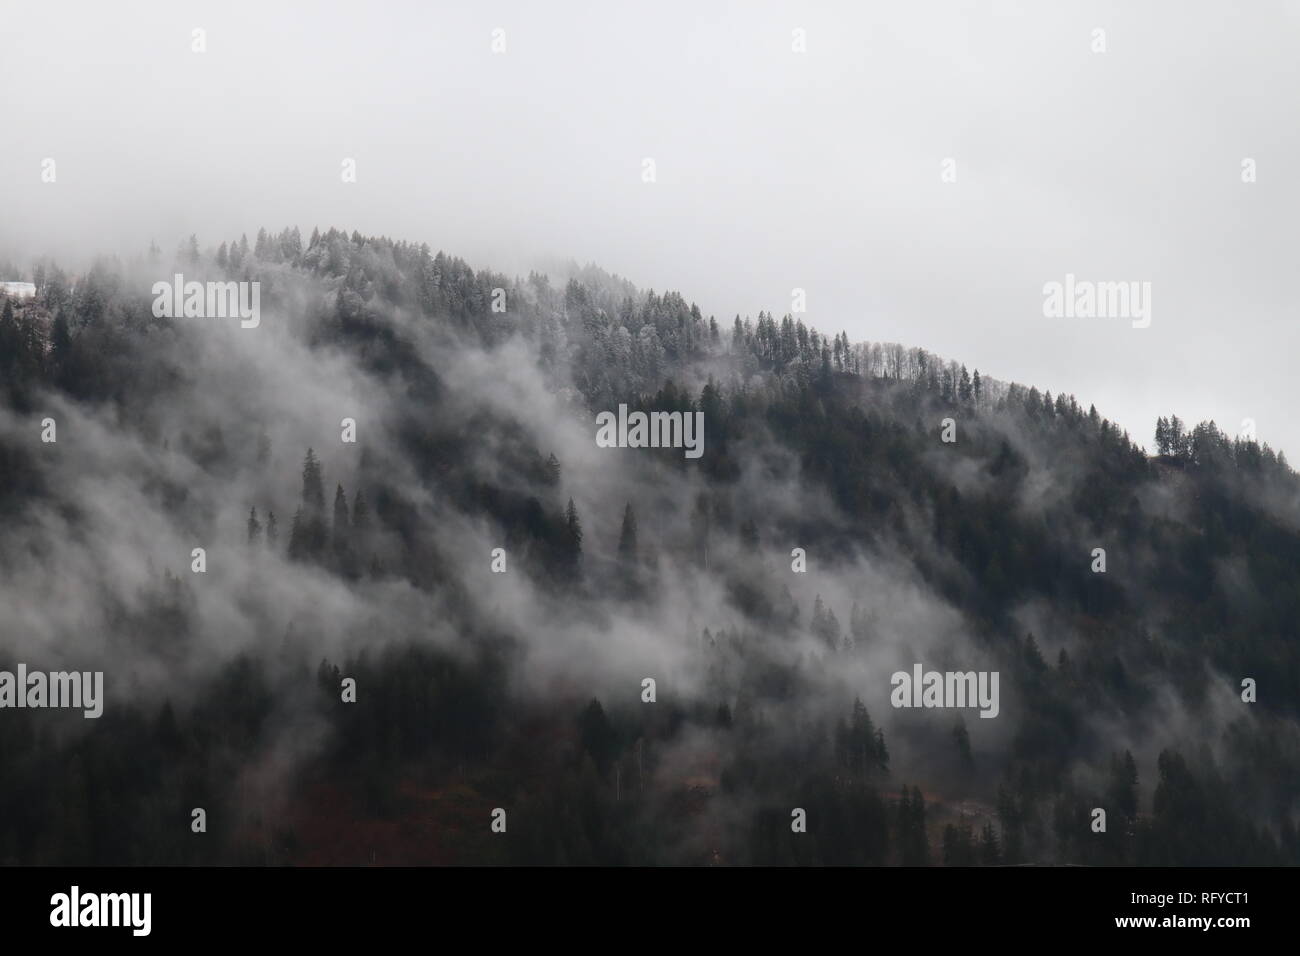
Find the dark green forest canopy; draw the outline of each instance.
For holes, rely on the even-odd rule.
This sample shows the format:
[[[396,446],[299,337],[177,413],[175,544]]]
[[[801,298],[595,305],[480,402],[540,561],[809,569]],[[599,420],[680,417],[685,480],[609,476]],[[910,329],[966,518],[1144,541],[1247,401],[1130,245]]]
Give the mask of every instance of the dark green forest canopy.
[[[229,484],[234,501],[210,501],[161,474],[147,476],[146,498],[173,525],[207,527],[234,507],[240,537],[262,557],[370,601],[400,585],[423,596],[458,638],[454,647],[360,632],[328,650],[286,594],[288,630],[268,614],[258,649],[205,655],[209,628],[185,562],[159,574],[141,595],[105,595],[81,639],[196,675],[182,699],[118,698],[93,728],[34,712],[0,712],[0,861],[28,863],[370,862],[474,862],[987,864],[1029,862],[1185,864],[1300,862],[1295,826],[1300,790],[1300,484],[1283,456],[1266,445],[1162,416],[1150,455],[1121,429],[1072,397],[999,381],[923,350],[826,334],[789,315],[716,321],[676,292],[643,291],[592,266],[511,279],[415,244],[328,230],[305,240],[295,228],[129,262],[103,260],[76,276],[47,261],[28,271],[38,294],[0,309],[0,513],[5,577],[32,562],[49,512],[89,539],[98,504],[62,495],[38,423],[54,409],[76,409]],[[270,475],[264,423],[221,413],[195,393],[193,370],[219,361],[203,324],[153,315],[150,282],[179,270],[194,278],[261,282],[263,328],[286,330],[325,376],[341,354],[385,397],[384,444],[363,442],[358,465],[344,468],[309,435],[293,448],[302,481]],[[532,636],[502,626],[464,575],[456,542],[461,520],[487,528],[536,590],[592,629],[663,620],[683,568],[717,588],[712,614],[684,635],[699,681],[688,696],[663,685],[653,706],[639,698],[639,673],[623,697],[580,682],[542,694],[524,687]],[[707,451],[696,463],[671,450],[644,451],[645,482],[674,490],[655,499],[581,493],[594,485],[519,411],[466,398],[436,357],[486,355],[522,365],[570,402],[575,422],[613,408],[704,413]],[[970,647],[1001,672],[1008,713],[994,733],[977,718],[906,723],[827,678],[906,649],[893,614],[902,581],[954,614]],[[797,546],[827,578],[886,565],[888,587],[795,600],[789,553]],[[314,742],[263,793],[247,784],[291,728],[311,725]],[[204,842],[190,840],[189,809],[201,805],[214,822]],[[486,822],[493,807],[510,809],[510,840],[494,840]],[[192,428],[170,430],[166,413],[193,407]],[[340,701],[342,677],[356,679],[357,703]],[[1106,834],[1089,828],[1095,807],[1108,809]],[[807,833],[791,832],[794,807],[807,811]],[[1242,679],[1258,681],[1257,702],[1241,700]],[[410,830],[419,819],[437,820],[437,836]],[[80,439],[61,421],[60,447]],[[1053,624],[1033,635],[1026,616]]]

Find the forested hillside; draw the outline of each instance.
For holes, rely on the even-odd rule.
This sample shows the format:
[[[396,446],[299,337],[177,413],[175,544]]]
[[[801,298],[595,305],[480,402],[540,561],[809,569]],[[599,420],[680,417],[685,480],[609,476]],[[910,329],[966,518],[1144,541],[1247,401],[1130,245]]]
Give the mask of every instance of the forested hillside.
[[[36,283],[36,298],[0,301],[0,666],[105,671],[103,717],[22,709],[0,711],[0,863],[171,864],[1242,864],[1300,863],[1300,483],[1281,453],[1169,415],[1136,440],[1076,397],[1006,382],[918,348],[858,341],[787,316],[707,317],[681,293],[644,291],[593,266],[511,279],[411,242],[295,229],[97,263],[82,274],[51,261],[5,265],[3,275]],[[891,707],[891,674],[914,666],[1000,673],[1000,712]],[[703,413],[703,455],[691,460],[678,448],[598,448],[595,416],[623,405],[641,411]],[[188,280],[260,283],[261,320],[157,317],[151,287],[179,272]],[[206,833],[192,830],[193,809],[206,810]]]

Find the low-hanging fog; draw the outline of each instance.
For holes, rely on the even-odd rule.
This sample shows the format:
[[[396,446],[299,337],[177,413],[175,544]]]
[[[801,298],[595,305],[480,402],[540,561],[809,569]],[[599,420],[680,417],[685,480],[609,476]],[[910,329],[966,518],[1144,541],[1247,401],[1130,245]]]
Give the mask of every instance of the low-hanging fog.
[[[6,375],[0,413],[0,665],[105,671],[107,733],[90,720],[0,738],[33,767],[75,753],[51,805],[73,818],[121,727],[204,727],[249,660],[256,731],[230,730],[227,804],[243,826],[295,831],[261,859],[316,860],[303,807],[341,779],[340,750],[383,735],[311,697],[320,662],[362,673],[357,698],[402,686],[402,653],[426,650],[459,718],[400,709],[392,725],[438,724],[427,754],[396,743],[363,772],[396,793],[414,785],[525,807],[523,819],[589,820],[518,859],[678,862],[772,861],[767,814],[802,799],[867,831],[854,862],[917,862],[910,849],[878,841],[900,786],[917,785],[939,823],[999,826],[1001,861],[1026,860],[1183,863],[1190,790],[1227,821],[1213,852],[1271,862],[1295,852],[1300,749],[1293,617],[1300,489],[1281,452],[1300,451],[1286,383],[1298,335],[1285,313],[1298,134],[1287,123],[1295,10],[1267,3],[1225,18],[1208,5],[997,4],[929,10],[772,3],[615,10],[599,4],[193,5],[12,5],[0,20],[0,98],[8,140],[0,151],[0,278],[41,284],[0,326]],[[594,416],[622,404],[707,410],[701,461],[672,450],[599,447]],[[997,718],[892,706],[891,675],[913,667],[1001,674]],[[1044,318],[1043,285],[1066,277],[1152,283],[1152,321]],[[157,316],[151,288],[173,277],[260,282],[261,322]],[[1107,799],[1128,840],[1150,822],[1147,850],[1084,848],[1080,813]],[[217,790],[193,729],[186,769],[147,798],[192,803]],[[0,832],[0,861],[75,859],[74,837],[46,843]],[[293,551],[313,518],[303,466],[309,447],[321,466],[325,547]],[[1198,430],[1183,452],[1154,456],[1153,424],[1173,412]],[[1137,808],[1115,810],[1120,754],[1137,765]],[[774,348],[762,325],[795,313],[803,344]],[[268,245],[236,267],[228,249],[267,228]],[[889,756],[848,724],[860,699]],[[958,366],[982,373],[982,392],[958,391]],[[1242,678],[1261,681],[1260,704],[1243,700]],[[635,555],[625,552],[628,507],[635,513]]]

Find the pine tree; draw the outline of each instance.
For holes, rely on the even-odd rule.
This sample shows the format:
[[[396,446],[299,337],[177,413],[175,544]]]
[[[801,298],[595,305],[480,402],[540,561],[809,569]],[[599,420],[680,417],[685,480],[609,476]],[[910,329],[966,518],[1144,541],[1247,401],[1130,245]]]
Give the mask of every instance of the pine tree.
[[[337,483],[333,509],[333,548],[336,555],[340,555],[347,550],[351,536],[351,523],[349,519],[347,500],[342,485]]]
[[[627,565],[635,565],[637,561],[637,522],[631,505],[629,501],[625,508],[618,546],[618,554],[621,561]]]
[[[847,744],[849,748],[849,765],[856,772],[864,774],[876,768],[879,762],[876,746],[876,730],[867,710],[860,697],[855,697],[849,728]]]
[[[352,510],[352,532],[353,548],[358,555],[364,556],[369,548],[370,528],[371,522],[369,508],[362,492],[358,490],[354,495]]]
[[[61,311],[51,325],[50,343],[51,347],[50,357],[52,365],[62,384],[67,384],[72,362],[73,344],[68,323]]]
[[[26,366],[30,374],[34,376],[43,376],[46,366],[46,344],[43,331],[39,323],[35,321],[27,321],[25,325],[25,339],[22,344],[26,355]]]
[[[308,515],[317,514],[323,514],[325,507],[321,466],[319,460],[315,455],[313,449],[309,448],[304,461],[302,476],[302,505]]]
[[[247,527],[248,543],[251,545],[258,542],[262,530],[262,526],[257,516],[256,507],[251,507]]]
[[[12,301],[5,297],[3,309],[0,309],[0,371],[9,372],[19,361],[18,349],[20,345],[21,333],[16,320]]]
[[[811,625],[812,633],[826,644],[833,650],[839,649],[841,633],[840,625],[833,611],[826,608],[819,593],[815,599]]]
[[[293,560],[302,560],[307,556],[309,550],[305,538],[303,509],[299,506],[292,519],[288,547],[288,557]]]
[[[298,546],[295,551],[291,536],[291,552],[301,557],[320,559],[325,556],[329,543],[329,530],[326,517],[321,464],[310,447],[304,460],[302,479],[302,499],[299,515],[295,519]]]
[[[636,519],[630,501],[625,507],[618,547],[617,557],[619,570],[618,576],[624,598],[635,598],[640,592],[640,577]]]
[[[1186,438],[1184,434],[1184,423],[1175,415],[1171,415],[1168,421],[1166,432],[1169,443],[1169,453],[1182,458],[1185,454]]]
[[[968,769],[974,766],[969,734],[964,719],[959,716],[954,726],[952,733],[962,767]]]
[[[571,579],[577,578],[581,563],[583,533],[578,513],[572,498],[569,498],[565,514],[565,531],[566,535],[565,548],[565,554],[567,569]]]
[[[1167,454],[1167,424],[1163,416],[1159,416],[1156,423],[1154,437],[1156,450],[1158,455],[1163,455]]]
[[[274,511],[268,511],[268,515],[266,527],[266,538],[268,547],[274,549],[278,542],[278,526]]]
[[[1033,634],[1028,632],[1024,644],[1024,661],[1034,674],[1041,674],[1047,666]]]
[[[882,728],[877,728],[874,735],[875,747],[875,757],[878,765],[882,771],[888,772],[890,756],[889,752],[887,748]]]

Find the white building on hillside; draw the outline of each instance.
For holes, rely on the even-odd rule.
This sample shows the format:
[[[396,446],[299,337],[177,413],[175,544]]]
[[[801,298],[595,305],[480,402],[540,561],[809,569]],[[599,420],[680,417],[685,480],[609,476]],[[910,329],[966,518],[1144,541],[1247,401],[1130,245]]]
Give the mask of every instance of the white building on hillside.
[[[0,281],[0,293],[19,299],[33,298],[36,294],[36,287],[33,283],[16,281]]]

